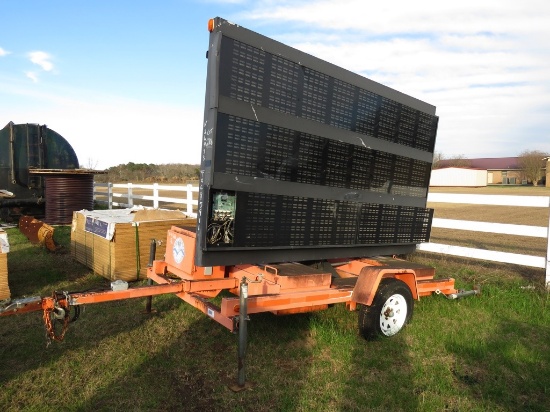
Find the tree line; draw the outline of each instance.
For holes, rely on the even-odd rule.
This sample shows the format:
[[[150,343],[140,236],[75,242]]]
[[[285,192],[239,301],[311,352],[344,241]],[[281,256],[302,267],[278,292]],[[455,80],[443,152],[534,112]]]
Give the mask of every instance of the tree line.
[[[99,183],[117,182],[154,183],[174,183],[181,184],[198,180],[200,175],[200,165],[184,164],[150,164],[130,162],[126,164],[122,164],[105,169],[103,174],[98,174],[94,176],[94,180]]]

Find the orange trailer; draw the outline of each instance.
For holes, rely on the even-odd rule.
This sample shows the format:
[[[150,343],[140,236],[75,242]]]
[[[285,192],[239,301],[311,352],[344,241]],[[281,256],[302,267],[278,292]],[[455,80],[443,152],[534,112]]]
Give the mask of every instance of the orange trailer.
[[[69,323],[78,319],[81,305],[133,298],[146,298],[147,312],[152,311],[152,296],[164,294],[174,294],[232,332],[239,334],[239,366],[238,379],[234,389],[246,388],[244,371],[247,336],[246,322],[250,314],[270,312],[276,315],[285,315],[323,310],[341,302],[351,311],[358,311],[358,330],[365,339],[387,338],[399,333],[411,318],[415,300],[433,293],[442,294],[451,299],[477,294],[479,290],[459,291],[455,287],[453,278],[435,279],[435,269],[393,257],[338,259],[306,263],[290,262],[268,265],[244,265],[202,267],[195,265],[196,228],[173,226],[167,233],[167,252],[164,260],[154,260],[156,241],[151,242],[150,264],[147,271],[148,285],[131,287],[124,281],[112,281],[111,290],[91,292],[54,292],[51,297],[34,297],[12,300],[0,309],[0,317],[42,310],[48,338],[57,341],[63,340]],[[218,305],[212,302],[221,292],[225,292]]]

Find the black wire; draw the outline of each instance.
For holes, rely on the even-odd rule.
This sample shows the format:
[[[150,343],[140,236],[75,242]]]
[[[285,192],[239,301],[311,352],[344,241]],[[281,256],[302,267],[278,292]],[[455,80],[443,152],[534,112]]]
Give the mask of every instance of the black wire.
[[[71,323],[77,321],[80,315],[80,306],[74,306],[74,314],[71,320],[70,321]]]

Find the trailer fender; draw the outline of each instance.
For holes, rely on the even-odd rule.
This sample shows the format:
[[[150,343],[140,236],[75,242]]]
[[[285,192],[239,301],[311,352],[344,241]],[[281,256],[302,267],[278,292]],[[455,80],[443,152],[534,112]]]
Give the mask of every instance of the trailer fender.
[[[407,284],[410,289],[414,299],[418,299],[418,294],[416,280],[416,273],[410,269],[391,269],[366,266],[360,272],[352,294],[352,301],[361,304],[368,306],[372,305],[372,303],[378,289],[380,283],[383,278],[392,277],[401,280]]]

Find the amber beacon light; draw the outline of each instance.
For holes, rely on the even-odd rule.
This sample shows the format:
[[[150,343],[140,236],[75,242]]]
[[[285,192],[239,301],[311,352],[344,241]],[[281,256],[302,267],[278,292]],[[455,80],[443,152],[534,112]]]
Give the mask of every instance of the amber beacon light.
[[[215,25],[215,19],[209,19],[208,22],[208,30],[209,32],[213,32]]]

